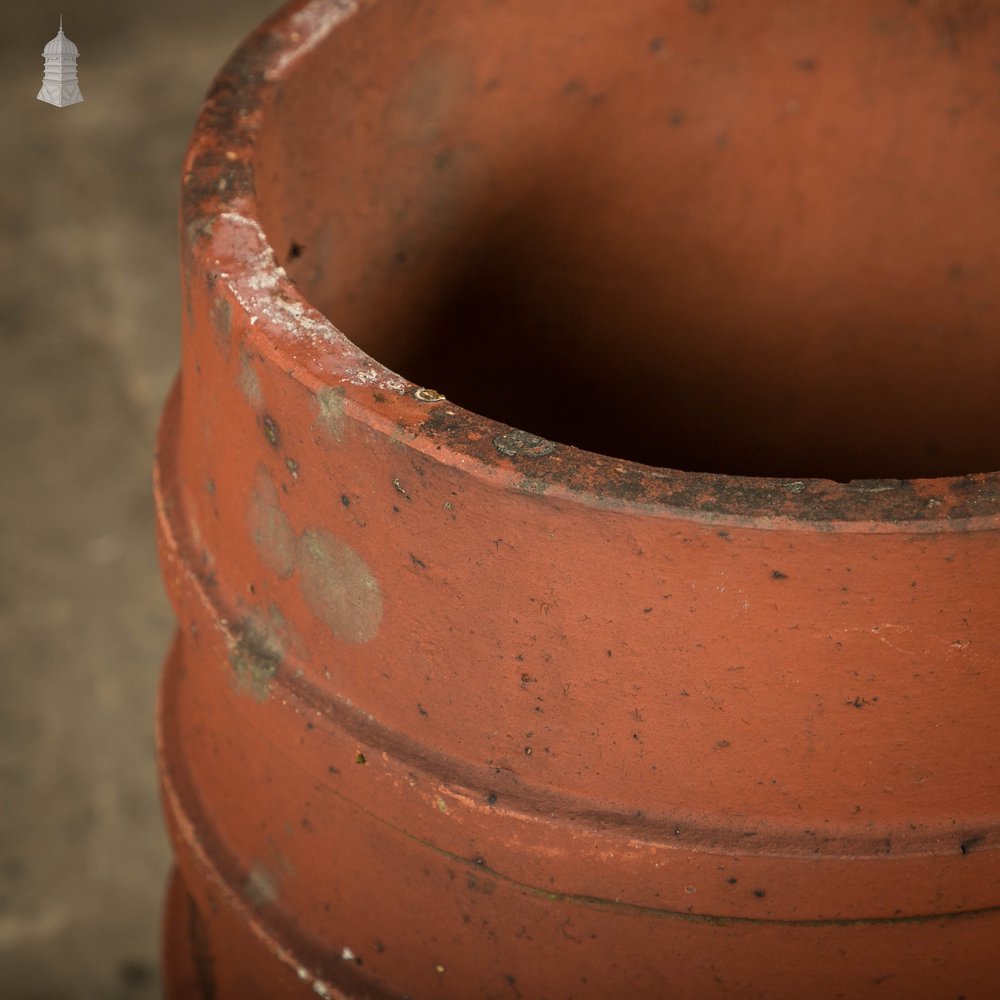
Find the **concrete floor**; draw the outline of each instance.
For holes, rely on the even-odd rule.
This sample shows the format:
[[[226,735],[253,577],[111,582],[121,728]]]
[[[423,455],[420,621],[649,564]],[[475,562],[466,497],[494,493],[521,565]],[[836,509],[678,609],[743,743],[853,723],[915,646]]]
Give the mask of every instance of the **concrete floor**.
[[[114,0],[64,0],[49,11],[27,3],[4,6],[0,61],[0,415],[0,939],[0,997],[11,1000],[157,997],[159,905],[169,861],[156,795],[151,718],[160,663],[173,623],[160,587],[152,531],[150,467],[156,417],[177,363],[179,311],[175,223],[181,158],[203,92],[230,50],[276,5],[274,0],[170,0],[150,5]],[[42,76],[41,46],[55,33],[61,8],[67,34],[80,46],[80,81],[85,103],[60,110],[35,100]]]

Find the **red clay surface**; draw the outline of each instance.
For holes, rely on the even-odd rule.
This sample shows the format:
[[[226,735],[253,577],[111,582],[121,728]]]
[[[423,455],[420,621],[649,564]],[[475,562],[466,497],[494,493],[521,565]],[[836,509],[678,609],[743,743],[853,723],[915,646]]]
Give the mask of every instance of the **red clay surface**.
[[[994,335],[999,18],[970,4],[394,4],[294,3],[246,44],[217,80],[188,152],[182,218],[185,312],[182,376],[163,417],[158,465],[161,556],[180,626],[160,695],[161,777],[180,874],[168,912],[170,995],[241,996],[456,997],[985,996],[1000,983],[996,732],[1000,731],[998,517],[1000,452],[990,420],[999,352]]]

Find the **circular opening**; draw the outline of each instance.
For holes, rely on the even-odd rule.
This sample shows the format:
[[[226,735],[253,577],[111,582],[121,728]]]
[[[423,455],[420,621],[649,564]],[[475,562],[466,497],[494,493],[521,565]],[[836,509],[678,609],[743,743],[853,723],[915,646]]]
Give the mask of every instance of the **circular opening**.
[[[1000,468],[1000,442],[991,420],[1000,364],[997,312],[997,181],[1000,18],[965,3],[715,4],[707,2],[550,5],[456,1],[429,5],[370,4],[304,56],[278,85],[277,103],[259,138],[255,174],[262,221],[281,262],[304,295],[360,346],[391,369],[469,409],[563,443],[656,466],[744,475],[855,479],[958,475]]]

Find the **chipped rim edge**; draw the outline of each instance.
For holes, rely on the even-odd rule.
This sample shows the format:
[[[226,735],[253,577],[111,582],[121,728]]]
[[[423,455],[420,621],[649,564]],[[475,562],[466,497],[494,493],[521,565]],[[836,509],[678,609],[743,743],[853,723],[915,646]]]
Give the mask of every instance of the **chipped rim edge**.
[[[202,107],[184,162],[181,217],[182,253],[204,263],[246,313],[261,339],[288,372],[315,391],[326,386],[342,387],[348,412],[374,428],[403,437],[408,446],[501,488],[600,508],[718,525],[770,529],[880,533],[922,533],[989,530],[1000,526],[1000,471],[939,478],[836,481],[747,476],[657,468],[548,441],[442,399],[431,404],[415,395],[422,388],[393,372],[357,346],[301,295],[280,264],[260,224],[253,168],[257,137],[274,91],[307,53],[361,10],[379,0],[293,0],[270,17],[238,47],[217,76]],[[372,391],[387,392],[394,397],[393,417],[373,406]],[[497,440],[528,441],[526,448],[503,448]]]

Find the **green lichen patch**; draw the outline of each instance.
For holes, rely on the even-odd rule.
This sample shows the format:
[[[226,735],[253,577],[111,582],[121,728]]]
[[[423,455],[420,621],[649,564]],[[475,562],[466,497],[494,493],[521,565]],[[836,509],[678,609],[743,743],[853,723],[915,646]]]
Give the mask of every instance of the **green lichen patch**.
[[[271,682],[279,671],[284,652],[277,638],[263,630],[258,624],[248,621],[240,628],[230,651],[229,662],[235,676],[237,688],[261,703],[268,698]]]
[[[334,442],[340,442],[343,436],[345,403],[343,389],[335,387],[325,387],[316,394],[316,402],[318,413],[315,425],[325,438]]]
[[[256,471],[253,490],[250,496],[247,511],[247,526],[258,554],[264,566],[282,578],[288,577],[294,569],[295,533],[280,505],[278,490],[266,466],[259,464]]]
[[[328,625],[336,636],[348,642],[359,643],[370,641],[377,635],[382,620],[382,599],[377,581],[362,557],[350,546],[326,530],[315,528],[303,531],[296,548],[296,563],[301,590],[313,613]]]

